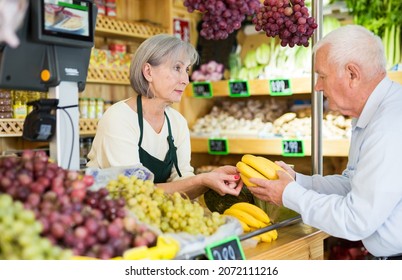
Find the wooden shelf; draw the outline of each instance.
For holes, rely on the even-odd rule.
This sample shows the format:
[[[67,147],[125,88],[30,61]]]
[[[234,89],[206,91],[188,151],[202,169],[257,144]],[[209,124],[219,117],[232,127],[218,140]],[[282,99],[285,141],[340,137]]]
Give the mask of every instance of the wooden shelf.
[[[169,30],[166,29],[157,25],[144,22],[134,21],[127,21],[105,16],[98,16],[95,31],[95,35],[105,37],[120,39],[131,39],[143,41],[151,36],[162,33],[169,33]]]
[[[228,138],[228,148],[230,154],[244,154],[248,153],[255,154],[282,155],[282,138],[269,139],[249,138]],[[348,156],[349,146],[349,139],[325,139],[323,142],[323,156],[327,156],[344,157]],[[191,140],[192,153],[208,153],[208,137],[192,137]],[[311,156],[311,139],[305,139],[304,142],[305,156]]]
[[[310,94],[312,90],[311,77],[303,77],[301,78],[294,78],[290,79],[291,83],[292,93],[295,94]],[[265,79],[261,79],[257,80],[248,80],[250,95],[254,96],[261,95],[269,95],[269,80]],[[229,96],[229,89],[228,80],[222,80],[220,81],[211,82],[213,97],[222,96]],[[395,71],[393,72],[389,72],[388,75],[392,80],[398,82],[402,84],[402,71]],[[186,89],[185,93],[189,98],[194,96],[191,83]]]
[[[89,83],[115,85],[130,85],[129,78],[129,74],[127,69],[127,71],[117,70],[111,69],[97,68],[90,66],[88,69],[87,82]]]
[[[257,154],[278,155],[282,155],[282,138],[276,138],[272,139],[266,138],[240,137],[228,137],[229,154],[243,154],[248,153]],[[350,139],[324,139],[322,147],[323,148],[322,155],[330,157],[348,157]],[[308,94],[311,90],[311,83],[309,78],[296,78],[291,80],[292,90],[294,94]],[[249,83],[250,95],[269,95],[268,84],[268,80],[250,80]],[[208,153],[208,137],[191,136],[192,153]],[[213,96],[229,96],[229,92],[228,81],[218,81],[216,82],[211,82],[213,92]],[[389,72],[388,75],[392,80],[402,84],[402,72]],[[305,155],[307,156],[311,156],[311,139],[304,139]],[[193,97],[192,88],[190,84],[186,90],[186,97]]]
[[[0,119],[0,137],[21,137],[22,135],[23,129],[24,119]],[[98,119],[80,119],[79,123],[80,129],[80,136],[94,136],[96,132],[96,130]]]
[[[249,88],[250,95],[269,95],[269,80],[265,79],[259,79],[257,80],[248,80]],[[305,94],[311,92],[311,83],[309,78],[294,78],[290,80],[291,82],[291,88],[293,94]],[[220,96],[229,96],[229,80],[222,80],[220,81],[211,82],[213,97]],[[187,87],[185,92],[186,96],[193,97],[193,90],[191,84]]]
[[[324,240],[330,236],[326,233],[302,223],[296,223],[298,224],[291,225],[278,229],[278,239],[269,243],[262,242],[253,247],[248,240],[242,241],[242,244],[246,259],[251,260],[321,260],[325,259],[324,252],[325,251],[324,244]]]

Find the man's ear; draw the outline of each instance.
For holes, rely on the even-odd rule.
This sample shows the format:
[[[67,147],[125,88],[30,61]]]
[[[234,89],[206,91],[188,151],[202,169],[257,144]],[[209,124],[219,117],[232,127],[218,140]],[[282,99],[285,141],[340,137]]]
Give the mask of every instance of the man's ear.
[[[152,80],[152,68],[150,64],[149,63],[145,63],[142,68],[142,72],[145,78],[148,82],[151,82]]]
[[[349,63],[346,65],[346,69],[349,80],[349,84],[352,88],[353,87],[361,80],[361,75],[359,66],[353,63]]]

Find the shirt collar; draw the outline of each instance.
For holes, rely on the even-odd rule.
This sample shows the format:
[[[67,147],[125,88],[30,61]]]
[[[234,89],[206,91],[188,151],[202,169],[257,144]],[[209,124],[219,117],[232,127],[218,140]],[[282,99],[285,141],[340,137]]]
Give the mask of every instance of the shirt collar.
[[[377,109],[380,105],[385,96],[392,84],[392,81],[386,76],[376,87],[372,93],[367,100],[367,101],[362,111],[361,115],[357,118],[353,120],[353,123],[357,126],[355,127],[365,128],[375,113]]]

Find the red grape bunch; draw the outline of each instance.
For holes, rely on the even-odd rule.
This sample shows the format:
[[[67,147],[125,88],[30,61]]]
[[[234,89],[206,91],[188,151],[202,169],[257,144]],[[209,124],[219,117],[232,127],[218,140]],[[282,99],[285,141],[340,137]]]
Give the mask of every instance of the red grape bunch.
[[[128,215],[124,199],[110,198],[108,189],[102,188],[96,191],[88,189],[94,182],[94,176],[81,174],[78,170],[66,170],[51,162],[44,151],[24,150],[21,157],[8,157],[0,158],[0,194],[7,194],[9,198],[0,198],[0,210],[2,205],[2,200],[13,200],[18,201],[22,208],[30,212],[39,226],[29,220],[28,226],[40,227],[37,231],[41,238],[48,241],[46,247],[52,246],[64,250],[69,250],[76,256],[83,256],[107,259],[123,255],[124,251],[137,246],[155,246],[157,235],[144,224],[137,223],[136,218]],[[35,243],[25,242],[28,237],[23,237],[22,250],[27,250],[21,256],[27,259],[47,257],[38,251]],[[10,236],[15,232],[14,228],[7,227]],[[0,237],[0,259],[3,250]],[[2,225],[2,215],[0,211],[0,225]],[[59,258],[68,257],[66,253]],[[14,254],[5,257],[13,258]],[[1,237],[3,232],[0,226]],[[15,218],[11,216],[5,219]]]
[[[197,10],[203,14],[202,19],[202,27],[200,33],[201,36],[208,40],[222,40],[227,38],[229,34],[230,34],[241,27],[241,23],[249,16],[253,15],[260,5],[260,0],[246,0],[242,1],[234,0],[184,0],[184,5],[191,14],[195,10]]]
[[[314,18],[309,16],[308,8],[305,5],[305,0],[265,0],[262,6],[258,10],[253,18],[253,22],[257,31],[263,30],[268,37],[279,37],[281,46],[285,47],[286,46],[294,47],[295,45],[309,47],[309,40],[317,26]]]

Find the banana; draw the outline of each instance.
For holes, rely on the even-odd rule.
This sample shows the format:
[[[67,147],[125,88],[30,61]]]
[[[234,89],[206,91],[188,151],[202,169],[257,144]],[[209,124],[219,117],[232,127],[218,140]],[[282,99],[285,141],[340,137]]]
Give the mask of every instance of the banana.
[[[255,218],[251,215],[241,210],[229,208],[225,210],[223,214],[228,215],[230,215],[236,218],[245,223],[250,227],[261,228],[266,226],[264,223]]]
[[[277,235],[277,230],[271,230],[271,231],[263,233],[263,234],[258,235],[258,236],[262,242],[266,242],[267,243],[271,242],[277,239],[278,233]]]
[[[131,248],[127,250],[123,253],[123,259],[126,260],[136,260],[147,259],[148,255],[148,250],[150,249],[146,246],[140,246],[132,248]]]
[[[259,207],[253,204],[246,202],[239,202],[234,204],[229,208],[231,208],[238,209],[248,213],[257,219],[268,225],[270,224],[270,219],[267,213]]]
[[[244,232],[248,232],[251,231],[251,228],[244,222],[240,220],[238,220],[240,223],[242,227]]]
[[[236,166],[241,174],[244,176],[242,177],[247,177],[246,181],[247,181],[249,185],[245,184],[248,186],[255,186],[249,182],[248,179],[249,178],[255,178],[268,179],[259,172],[247,164],[242,161],[238,161],[240,162],[237,162]]]
[[[284,169],[279,166],[272,161],[264,157],[251,155],[252,154],[246,154],[242,157],[241,161],[251,167],[255,170],[263,175],[267,178],[271,180],[275,180],[278,179],[277,172],[277,170],[281,170],[284,171]]]
[[[270,232],[266,232],[264,233],[259,235],[261,241],[264,242],[268,243],[272,241],[272,236],[268,233]]]
[[[236,220],[241,224],[243,231],[243,232],[247,232],[251,231],[251,228],[244,222],[238,219]],[[229,215],[223,214],[221,215],[227,216],[234,217],[233,215]]]
[[[278,238],[278,234],[277,230],[273,230],[268,232],[272,235],[272,240],[276,240]]]
[[[171,237],[159,235],[157,239],[157,242],[156,246],[150,247],[144,246],[140,246],[136,247],[126,250],[123,254],[123,259],[126,260],[144,260],[142,259],[151,260],[162,260],[173,259],[176,255],[180,248],[180,243]]]
[[[240,176],[244,184],[248,187],[253,187],[257,185],[251,183],[248,178],[249,177],[247,177],[241,173],[240,172]]]

